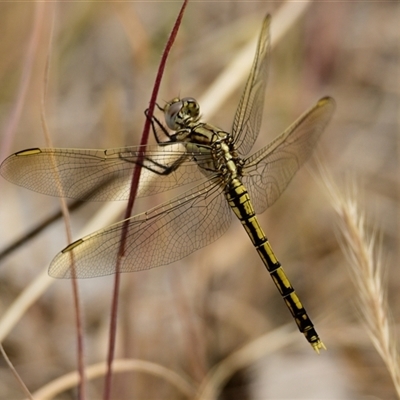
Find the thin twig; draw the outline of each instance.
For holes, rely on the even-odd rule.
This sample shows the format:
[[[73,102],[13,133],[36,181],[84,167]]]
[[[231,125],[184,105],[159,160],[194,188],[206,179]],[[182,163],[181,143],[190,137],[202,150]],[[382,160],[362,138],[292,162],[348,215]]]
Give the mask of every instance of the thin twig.
[[[109,400],[111,395],[112,363],[114,357],[116,336],[118,303],[120,280],[120,265],[125,253],[125,245],[129,227],[129,221],[135,201],[140,179],[141,166],[143,163],[143,154],[148,141],[150,130],[150,122],[153,116],[156,101],[163,74],[168,56],[177,35],[180,25],[188,0],[184,0],[182,6],[168,40],[161,59],[151,97],[140,144],[143,151],[139,153],[138,160],[133,173],[131,184],[130,194],[125,214],[125,222],[122,230],[120,246],[117,260],[112,303],[112,307],[110,325],[110,333],[107,360],[107,373],[105,379],[104,391],[103,396],[104,400]]]
[[[27,387],[22,379],[14,367],[12,363],[8,357],[3,347],[1,341],[0,343],[0,353],[1,353],[9,368],[12,373],[23,390],[30,400],[34,400],[34,398]]]
[[[84,355],[84,349],[83,326],[82,315],[79,298],[78,282],[74,276],[75,268],[73,255],[71,258],[71,266],[73,275],[73,279],[71,281],[73,294],[75,314],[75,319],[77,331],[77,347],[78,369],[80,378],[78,388],[78,400],[84,400],[85,396]],[[52,48],[52,43],[54,35],[54,23],[57,3],[52,3],[51,26],[47,51],[46,63],[43,78],[44,78],[40,112],[42,127],[47,147],[53,147],[50,132],[49,132],[46,120],[46,99],[50,66],[50,60]],[[72,243],[72,235],[69,212],[65,197],[63,195],[63,189],[58,174],[57,166],[55,160],[52,158],[55,174],[59,183],[60,200],[61,210],[64,218],[64,222],[66,233],[68,243]]]
[[[41,28],[43,25],[46,3],[44,2],[35,2],[32,32],[28,46],[21,78],[19,83],[19,87],[15,105],[13,109],[4,129],[4,139],[0,148],[0,160],[2,159],[9,153],[13,136],[16,130],[26,98],[35,59],[37,57],[40,40]]]

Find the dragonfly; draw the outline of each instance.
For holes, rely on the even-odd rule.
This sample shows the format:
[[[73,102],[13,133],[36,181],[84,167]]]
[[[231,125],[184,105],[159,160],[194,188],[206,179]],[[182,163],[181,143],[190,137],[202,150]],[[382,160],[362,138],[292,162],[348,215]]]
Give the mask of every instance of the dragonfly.
[[[278,199],[300,167],[309,159],[316,143],[332,116],[335,108],[335,101],[329,97],[322,98],[268,145],[251,155],[247,156],[258,136],[261,123],[270,56],[270,18],[268,14],[263,22],[256,49],[255,58],[234,118],[231,133],[201,120],[199,103],[192,97],[175,98],[158,108],[163,112],[165,123],[154,117],[150,121],[157,145],[144,147],[135,146],[113,149],[81,149],[33,148],[17,152],[4,160],[0,167],[0,173],[7,180],[34,191],[49,195],[92,201],[124,200],[129,197],[131,176],[138,163],[143,167],[137,196],[147,196],[189,184],[195,185],[173,199],[142,213],[95,232],[70,244],[55,257],[49,267],[49,275],[56,278],[91,278],[115,273],[123,230],[125,229],[125,253],[118,265],[118,272],[140,271],[172,263],[213,242],[227,230],[234,214],[239,219],[300,330],[317,353],[325,347],[303,305],[284,271],[258,221],[257,215],[263,212]]]

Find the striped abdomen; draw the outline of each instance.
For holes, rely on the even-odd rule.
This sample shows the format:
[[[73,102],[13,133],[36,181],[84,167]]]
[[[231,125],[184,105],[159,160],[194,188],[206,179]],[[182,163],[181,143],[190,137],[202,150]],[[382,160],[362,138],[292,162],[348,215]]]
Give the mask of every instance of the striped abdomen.
[[[307,313],[274,253],[259,223],[247,191],[239,179],[231,179],[229,186],[228,184],[229,189],[225,194],[229,204],[232,209],[241,222],[249,236],[269,273],[282,296],[294,319],[299,329],[305,336],[307,340],[318,353],[319,349],[326,348],[321,341]]]

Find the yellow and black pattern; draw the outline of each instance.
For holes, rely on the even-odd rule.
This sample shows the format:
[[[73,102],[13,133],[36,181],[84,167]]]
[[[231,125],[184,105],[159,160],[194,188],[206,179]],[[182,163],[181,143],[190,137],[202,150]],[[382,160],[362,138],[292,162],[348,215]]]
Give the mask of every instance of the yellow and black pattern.
[[[234,179],[228,187],[225,195],[231,208],[242,224],[250,238],[265,266],[270,274],[284,301],[296,322],[299,329],[305,336],[307,340],[317,352],[325,347],[314,328],[313,324],[283,269],[280,263],[277,259],[259,223],[251,202],[250,198],[246,189],[239,179]]]
[[[159,109],[163,110],[166,127],[155,117],[150,120],[157,146],[134,146],[112,149],[28,149],[9,156],[0,166],[2,176],[14,183],[44,194],[93,201],[125,200],[129,198],[131,177],[138,163],[143,167],[137,196],[149,196],[188,184],[196,185],[177,197],[147,211],[88,235],[69,245],[54,258],[48,272],[55,278],[91,278],[115,273],[117,263],[119,272],[134,272],[172,263],[215,241],[228,229],[232,219],[232,210],[242,223],[302,333],[317,352],[324,347],[315,330],[311,321],[282,268],[257,220],[256,214],[262,213],[278,199],[300,167],[309,159],[315,145],[334,112],[336,102],[330,97],[322,98],[274,140],[252,155],[247,156],[259,134],[268,72],[270,41],[269,34],[270,16],[266,16],[263,22],[252,67],[232,123],[232,132],[228,132],[200,120],[200,106],[193,97],[175,98]],[[122,237],[125,244],[123,258],[120,254]]]

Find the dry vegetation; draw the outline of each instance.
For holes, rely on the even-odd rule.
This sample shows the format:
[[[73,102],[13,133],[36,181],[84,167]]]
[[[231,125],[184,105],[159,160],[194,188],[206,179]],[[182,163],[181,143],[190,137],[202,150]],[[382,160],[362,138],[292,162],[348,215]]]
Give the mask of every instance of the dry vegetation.
[[[319,98],[331,94],[339,107],[318,148],[318,156],[332,178],[308,173],[305,167],[296,177],[280,200],[259,218],[274,249],[309,312],[328,351],[317,357],[297,329],[244,232],[237,221],[219,241],[170,266],[122,276],[117,347],[117,360],[113,391],[114,399],[257,399],[282,398],[317,399],[394,398],[400,395],[395,330],[400,312],[400,277],[396,267],[399,256],[399,151],[400,79],[399,73],[400,13],[399,2],[311,3],[274,47],[262,129],[256,146],[265,145]],[[180,3],[59,2],[55,13],[45,118],[55,147],[104,148],[138,144],[159,58]],[[47,280],[45,272],[53,256],[66,245],[65,230],[61,219],[0,261],[0,342],[31,393],[77,369],[75,324],[71,282]],[[40,118],[45,66],[53,17],[53,3],[1,3],[0,10],[1,39],[0,44],[0,161],[12,152],[31,147],[46,146]],[[179,95],[200,98],[261,25],[263,15],[271,12],[274,22],[283,7],[293,7],[296,3],[244,2],[194,2],[189,5],[161,87],[160,101]],[[87,399],[101,398],[103,384],[101,364],[106,358],[113,277],[79,281],[84,320],[85,358],[92,378],[87,386]],[[0,178],[0,252],[60,207],[59,200],[27,191]],[[113,217],[107,208],[106,217],[98,216],[103,204],[86,204],[70,216],[74,238],[108,224],[123,214],[123,204]],[[0,400],[21,399],[25,396],[6,363],[0,360]],[[241,92],[240,87],[214,113],[211,121],[228,130]],[[137,202],[137,212],[168,199],[169,193]],[[357,184],[358,192],[349,201],[344,194],[349,181]],[[56,399],[76,399],[76,391],[66,389]],[[16,302],[23,293],[26,303]],[[318,168],[313,162],[308,165],[315,172]]]

